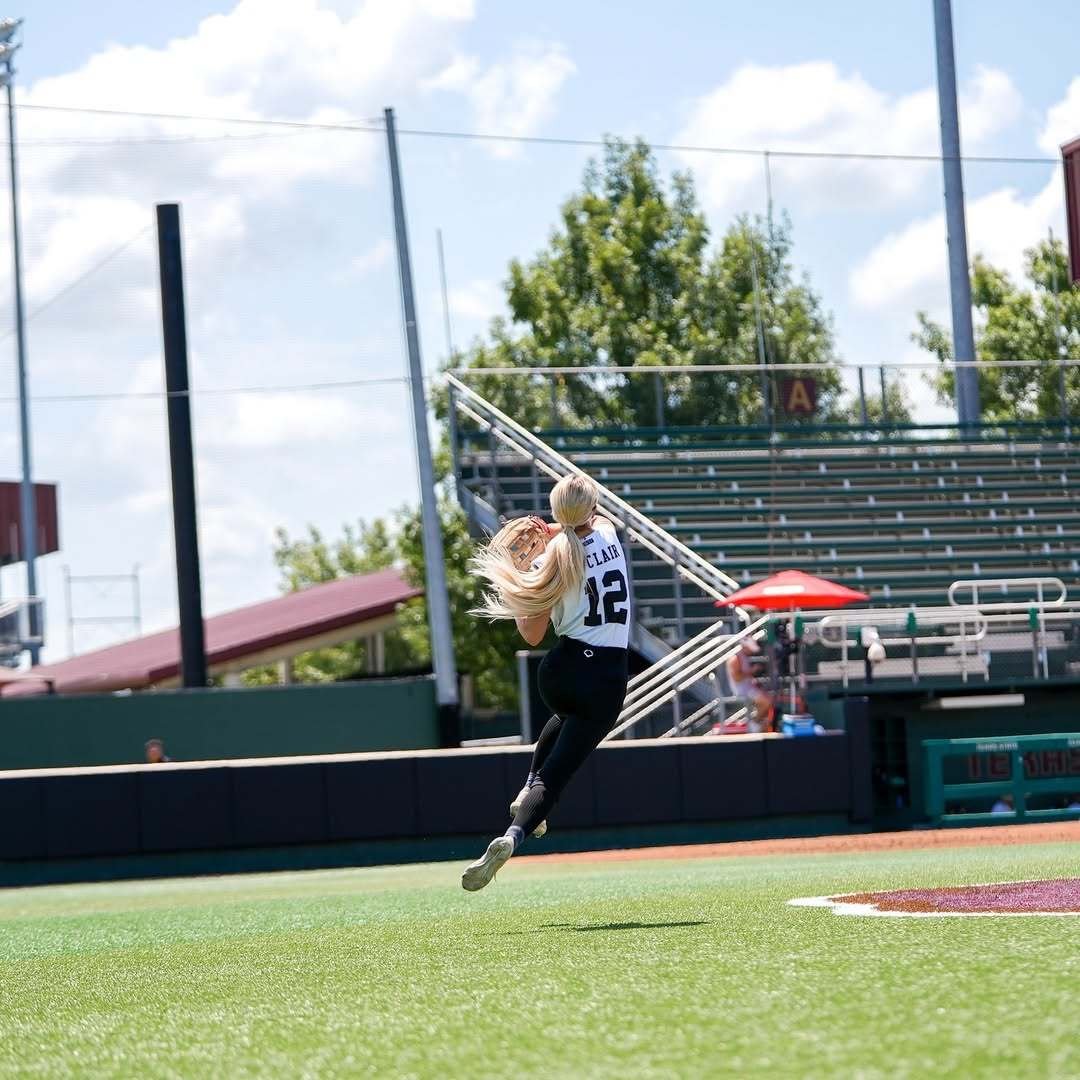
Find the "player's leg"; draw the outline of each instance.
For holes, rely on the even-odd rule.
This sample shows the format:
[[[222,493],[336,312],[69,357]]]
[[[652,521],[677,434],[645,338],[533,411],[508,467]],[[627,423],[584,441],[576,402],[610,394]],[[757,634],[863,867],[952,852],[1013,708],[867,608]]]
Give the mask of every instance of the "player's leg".
[[[510,816],[514,817],[533,783],[539,770],[547,759],[563,725],[563,720],[557,713],[552,715],[542,730],[537,740],[528,775],[525,783],[510,806]],[[547,830],[546,822],[541,822],[533,834],[539,839]]]
[[[516,847],[542,823],[574,774],[603,738],[609,729],[589,722],[579,716],[567,716],[554,746],[518,808],[507,834],[514,840]]]
[[[526,782],[510,805],[511,819],[516,816],[541,767],[547,759],[558,738],[563,726],[563,713],[573,710],[573,700],[566,694],[567,686],[574,682],[570,674],[572,667],[572,658],[567,655],[565,643],[561,641],[544,656],[537,673],[539,694],[552,713],[538,737]],[[547,831],[547,822],[542,820],[533,831],[533,835],[540,839]]]
[[[555,712],[548,720],[537,739],[530,767],[530,778],[537,774],[554,746],[563,724],[563,719]]]
[[[539,828],[569,780],[610,728],[586,721],[577,716],[567,714],[553,746],[542,767],[518,808],[514,821],[505,834],[491,841],[483,856],[468,866],[462,876],[462,887],[469,891],[477,891],[489,884],[527,836]]]
[[[558,662],[549,666],[542,665],[540,688],[546,703],[564,717],[552,747],[505,835],[491,841],[484,855],[465,869],[461,884],[467,891],[478,891],[489,883],[528,834],[539,826],[573,775],[616,722],[624,700],[626,686],[625,653],[612,651],[607,664],[597,654],[601,650],[590,650],[588,654],[596,663],[586,662],[584,656],[562,656]],[[548,658],[563,651],[557,647]]]
[[[552,700],[571,698],[577,707],[566,713],[563,726],[547,758],[539,770],[526,796],[522,801],[508,834],[519,845],[547,815],[576,771],[614,725],[622,708],[626,685],[625,654],[612,650],[591,649],[577,657],[562,671],[563,685],[544,695]]]

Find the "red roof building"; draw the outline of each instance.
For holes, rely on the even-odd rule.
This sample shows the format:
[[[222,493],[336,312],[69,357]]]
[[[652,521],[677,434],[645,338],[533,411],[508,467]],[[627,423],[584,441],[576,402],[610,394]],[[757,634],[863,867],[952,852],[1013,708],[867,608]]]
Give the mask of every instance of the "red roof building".
[[[287,672],[289,660],[310,650],[367,638],[372,639],[375,670],[381,670],[382,634],[393,625],[397,606],[423,593],[409,585],[397,570],[392,569],[336,580],[206,619],[205,624],[208,669],[211,675],[229,677],[249,668],[281,662]],[[177,687],[180,682],[180,630],[172,629],[19,673],[11,681],[0,681],[0,697],[53,692],[66,694]]]

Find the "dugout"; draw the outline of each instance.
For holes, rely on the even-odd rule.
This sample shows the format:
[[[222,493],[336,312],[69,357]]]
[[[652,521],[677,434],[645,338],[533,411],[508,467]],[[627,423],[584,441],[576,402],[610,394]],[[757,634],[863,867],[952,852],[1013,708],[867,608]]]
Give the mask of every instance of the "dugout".
[[[897,829],[926,824],[923,744],[929,740],[1004,738],[1025,735],[1075,732],[1080,711],[1080,685],[1074,677],[1057,679],[978,682],[937,684],[932,689],[864,686],[856,699],[834,691],[829,698],[851,718],[865,709],[861,725],[865,736],[866,764],[872,790],[872,818],[875,829]]]

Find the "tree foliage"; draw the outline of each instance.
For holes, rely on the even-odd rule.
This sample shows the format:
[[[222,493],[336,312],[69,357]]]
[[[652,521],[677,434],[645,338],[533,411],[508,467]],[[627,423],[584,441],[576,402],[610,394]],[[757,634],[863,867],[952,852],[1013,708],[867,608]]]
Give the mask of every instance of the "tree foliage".
[[[1080,382],[1075,371],[1067,371],[1063,379],[1058,359],[1080,360],[1080,288],[1069,284],[1067,256],[1062,242],[1045,240],[1025,252],[1024,283],[1016,284],[1007,272],[976,256],[973,267],[972,298],[977,320],[976,357],[989,366],[979,372],[980,404],[985,421],[1060,419],[1062,412],[1062,383],[1068,415],[1075,415],[1080,405]],[[923,312],[918,313],[919,330],[912,337],[920,346],[944,363],[954,358],[951,334]],[[943,370],[932,379],[941,403],[955,404],[955,379],[952,370]],[[1043,366],[1031,368],[993,368],[990,364],[1009,360],[1041,361]]]
[[[330,543],[312,526],[305,537],[293,540],[284,529],[279,530],[273,556],[282,576],[283,592],[290,592],[337,578],[399,566],[408,582],[422,589],[425,584],[421,518],[418,508],[401,508],[390,521],[383,519],[343,526],[342,536]],[[461,509],[446,501],[440,508],[455,655],[459,673],[472,676],[479,705],[512,707],[517,699],[514,651],[523,645],[511,623],[484,624],[467,612],[480,601],[480,583],[466,571],[473,547]],[[406,670],[431,664],[426,601],[422,596],[403,605],[397,613],[397,626],[386,635],[386,658],[388,670]],[[300,682],[335,681],[363,672],[366,659],[363,642],[352,642],[307,653],[294,660],[294,676]],[[263,684],[278,681],[273,669],[259,669],[245,674],[247,684]]]
[[[831,364],[837,359],[831,319],[807,281],[797,279],[791,259],[791,227],[786,218],[772,226],[759,218],[739,217],[712,250],[709,229],[688,173],[677,173],[665,184],[648,145],[610,140],[601,161],[587,167],[582,190],[567,199],[546,247],[528,261],[512,260],[505,287],[510,318],[493,320],[488,338],[454,361],[470,367],[575,367],[586,373],[557,382],[557,406],[553,406],[551,382],[544,378],[473,377],[469,384],[522,423],[535,428],[619,425],[654,426],[657,415],[655,381],[646,375],[625,376],[604,371],[611,367],[686,366],[688,377],[664,376],[662,387],[665,422],[678,425],[762,423],[762,386],[758,375],[688,374],[693,365],[759,364],[762,348],[769,364]],[[841,391],[839,376],[818,372],[819,420],[835,414]]]

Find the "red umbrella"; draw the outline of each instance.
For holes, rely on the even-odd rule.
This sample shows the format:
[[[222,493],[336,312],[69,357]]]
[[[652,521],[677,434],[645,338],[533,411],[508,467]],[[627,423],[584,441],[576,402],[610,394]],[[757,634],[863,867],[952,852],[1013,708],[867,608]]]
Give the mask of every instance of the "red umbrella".
[[[786,570],[738,591],[721,600],[716,601],[715,606],[740,606],[751,607],[761,610],[789,610],[795,608],[831,608],[869,600],[868,595],[835,583],[795,570]]]
[[[722,600],[716,601],[716,606],[740,606],[751,607],[761,610],[787,610],[793,613],[795,608],[831,608],[868,600],[868,595],[835,583],[795,570],[781,572],[755,584],[739,590]],[[791,680],[791,709],[795,709],[795,678]]]

